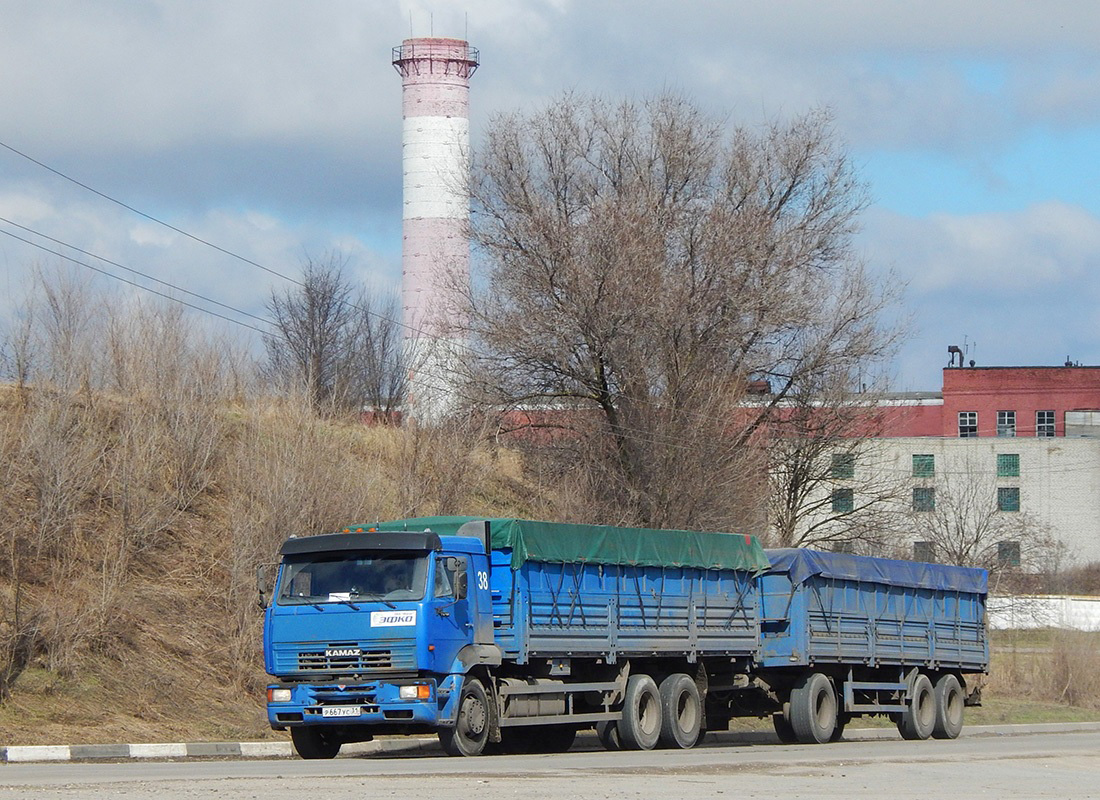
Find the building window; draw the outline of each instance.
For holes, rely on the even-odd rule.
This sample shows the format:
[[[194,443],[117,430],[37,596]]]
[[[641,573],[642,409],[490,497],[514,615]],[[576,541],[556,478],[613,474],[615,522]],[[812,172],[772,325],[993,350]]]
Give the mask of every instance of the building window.
[[[854,477],[855,455],[851,453],[832,453],[831,476],[834,479],[850,479]]]
[[[1018,487],[1001,487],[997,489],[997,507],[999,511],[1010,512],[1018,512],[1020,509],[1020,491]]]
[[[1019,567],[1021,564],[1021,550],[1019,541],[1001,541],[997,543],[997,565],[1003,567]]]
[[[1001,478],[1008,477],[1019,477],[1020,473],[1020,469],[1019,454],[997,454],[996,459],[997,473],[997,477]]]
[[[997,437],[1015,437],[1016,433],[1016,415],[1015,411],[997,411]]]
[[[935,457],[931,454],[912,454],[912,477],[927,478],[934,477],[935,469]]]
[[[912,508],[914,512],[931,512],[935,510],[935,488],[918,487],[913,489],[912,500]]]
[[[978,436],[978,416],[976,411],[963,411],[958,413],[958,429],[960,438],[970,438]]]
[[[832,493],[831,502],[832,500],[832,511],[836,513],[843,513],[852,512],[854,508],[854,493],[852,489],[849,488],[845,489],[835,489]]]
[[[1036,437],[1055,437],[1055,412],[1051,410],[1036,411]]]
[[[935,546],[934,542],[928,541],[917,541],[913,543],[913,560],[923,562],[935,562]]]

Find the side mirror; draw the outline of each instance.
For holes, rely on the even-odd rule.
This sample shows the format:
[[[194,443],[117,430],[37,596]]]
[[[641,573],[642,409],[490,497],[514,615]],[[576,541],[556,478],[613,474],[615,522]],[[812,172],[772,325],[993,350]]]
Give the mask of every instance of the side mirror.
[[[467,598],[467,572],[463,571],[456,575],[454,590],[456,600],[462,600]]]
[[[275,575],[277,571],[278,565],[270,563],[258,565],[256,569],[256,583],[258,594],[258,605],[265,610],[272,600],[271,596]]]

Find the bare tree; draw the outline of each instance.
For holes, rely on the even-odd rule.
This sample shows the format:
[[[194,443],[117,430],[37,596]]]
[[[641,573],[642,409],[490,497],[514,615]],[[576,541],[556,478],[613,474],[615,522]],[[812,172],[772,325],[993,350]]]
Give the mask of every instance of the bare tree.
[[[776,410],[793,391],[825,371],[849,371],[888,356],[893,338],[878,323],[890,295],[868,278],[849,240],[866,195],[830,130],[829,115],[819,112],[757,131],[728,128],[678,96],[664,95],[641,102],[610,103],[567,96],[533,116],[508,115],[495,119],[473,178],[474,234],[488,269],[482,289],[472,292],[469,318],[478,355],[476,382],[492,401],[577,430],[554,437],[557,451],[567,450],[564,469],[585,472],[597,513],[612,521],[692,527],[763,526],[762,428],[783,422]],[[743,403],[751,380],[768,378],[776,389],[763,404]]]
[[[908,516],[908,534],[910,539],[927,543],[931,555],[939,562],[960,565],[984,567],[990,571],[993,585],[1005,578],[1003,589],[1012,589],[1010,576],[1022,569],[1031,572],[1056,572],[1064,554],[1063,547],[1049,529],[1034,515],[1009,503],[1005,511],[999,508],[997,480],[985,465],[986,459],[969,454],[947,475],[936,479],[924,511],[912,511]]]
[[[405,381],[397,303],[393,296],[376,298],[355,287],[345,275],[346,259],[334,254],[323,261],[307,259],[300,286],[280,292],[273,291],[267,307],[278,333],[265,337],[268,375],[280,384],[301,386],[306,392],[316,413],[332,413],[361,410],[366,407],[385,412],[395,410],[404,395]]]
[[[774,543],[782,547],[814,546],[877,553],[889,547],[898,529],[899,501],[908,493],[909,485],[899,474],[876,438],[883,428],[878,403],[883,394],[864,382],[868,374],[826,373],[808,378],[793,388],[783,404],[772,411],[777,422],[769,426],[769,477],[772,484],[769,525]]]

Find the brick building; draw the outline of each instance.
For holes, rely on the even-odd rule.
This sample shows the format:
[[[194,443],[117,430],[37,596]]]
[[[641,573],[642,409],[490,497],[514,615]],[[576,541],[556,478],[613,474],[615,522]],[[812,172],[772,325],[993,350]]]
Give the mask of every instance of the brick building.
[[[934,546],[921,532],[930,528],[931,517],[921,517],[975,489],[977,502],[987,502],[995,514],[1027,516],[1064,545],[1066,554],[1076,563],[1100,562],[1100,368],[1069,364],[1059,367],[968,367],[960,364],[944,368],[941,393],[911,393],[889,396],[880,407],[880,426],[867,467],[899,480],[898,504],[908,504],[914,558],[935,558]],[[834,510],[853,503],[852,491],[841,479],[834,488]],[[1019,560],[1019,542],[1008,540],[996,544],[999,559]]]

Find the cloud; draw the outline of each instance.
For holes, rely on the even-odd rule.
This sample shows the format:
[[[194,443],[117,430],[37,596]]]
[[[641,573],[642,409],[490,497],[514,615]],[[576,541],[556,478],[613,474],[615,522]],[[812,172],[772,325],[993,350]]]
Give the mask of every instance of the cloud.
[[[1047,202],[1016,212],[961,215],[933,214],[925,218],[908,218],[879,208],[868,214],[864,243],[873,262],[897,262],[911,278],[911,289],[917,293],[977,292],[986,297],[1013,298],[1080,290],[1084,286],[1093,291],[1100,290],[1100,277],[1096,269],[1100,260],[1100,218],[1079,207],[1059,202]]]
[[[937,369],[946,363],[945,345],[970,343],[970,356],[983,365],[1059,365],[1067,356],[1087,364],[1100,364],[1100,344],[1095,335],[1100,319],[1100,217],[1072,205],[1051,201],[1016,212],[960,215],[934,214],[926,218],[910,218],[880,209],[869,211],[860,244],[869,262],[877,268],[889,267],[909,283],[905,301],[919,328],[903,347],[897,366],[902,389],[935,389],[938,385]]]

